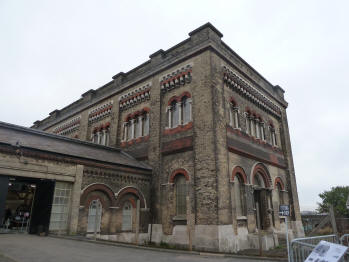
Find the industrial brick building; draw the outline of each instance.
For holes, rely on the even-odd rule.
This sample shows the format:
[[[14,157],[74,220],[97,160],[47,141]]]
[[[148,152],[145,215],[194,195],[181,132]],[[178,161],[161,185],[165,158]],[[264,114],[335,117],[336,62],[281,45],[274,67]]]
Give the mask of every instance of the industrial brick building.
[[[278,208],[280,204],[289,204],[291,208],[290,227],[294,236],[303,235],[286,112],[287,105],[282,87],[272,85],[221,40],[223,35],[209,23],[189,33],[189,38],[166,51],[160,50],[151,55],[149,60],[128,72],[115,75],[112,81],[97,89],[88,91],[78,100],[62,109],[53,111],[46,119],[35,122],[32,128],[52,133],[52,137],[66,136],[72,144],[84,143],[92,148],[94,143],[101,150],[111,151],[120,149],[117,153],[128,157],[132,163],[127,168],[120,162],[117,168],[109,166],[83,168],[80,190],[80,204],[76,220],[76,233],[87,234],[91,232],[90,222],[96,217],[93,205],[101,205],[102,209],[98,230],[100,238],[129,242],[166,242],[173,245],[213,251],[234,252],[242,249],[258,247],[256,205],[259,204],[261,228],[263,232],[263,245],[266,249],[275,246],[285,230],[285,217],[279,217]]]

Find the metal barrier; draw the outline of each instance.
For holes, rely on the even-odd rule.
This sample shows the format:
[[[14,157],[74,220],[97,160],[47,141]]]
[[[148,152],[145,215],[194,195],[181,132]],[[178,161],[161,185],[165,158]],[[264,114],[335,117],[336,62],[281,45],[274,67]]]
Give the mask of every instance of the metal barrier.
[[[334,234],[332,235],[317,236],[313,237],[301,238],[294,239],[291,241],[290,248],[290,262],[301,262],[305,261],[316,245],[322,240],[329,242],[335,243],[339,243],[339,241],[338,237]]]
[[[341,245],[348,246],[349,248],[349,234],[345,234],[341,236],[340,241]]]

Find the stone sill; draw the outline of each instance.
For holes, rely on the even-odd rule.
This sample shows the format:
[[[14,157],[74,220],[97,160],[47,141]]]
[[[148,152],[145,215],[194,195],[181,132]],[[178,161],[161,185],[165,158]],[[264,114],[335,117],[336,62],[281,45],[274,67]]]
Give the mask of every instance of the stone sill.
[[[174,221],[185,221],[188,219],[184,216],[176,216],[171,219]]]
[[[238,215],[237,220],[247,220],[247,217],[245,216],[239,216]]]

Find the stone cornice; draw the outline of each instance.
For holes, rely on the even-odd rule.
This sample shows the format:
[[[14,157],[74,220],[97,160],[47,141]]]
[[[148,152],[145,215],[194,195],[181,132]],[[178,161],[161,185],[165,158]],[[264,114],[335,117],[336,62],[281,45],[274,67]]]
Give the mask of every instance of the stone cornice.
[[[226,84],[232,89],[251,101],[257,106],[279,118],[281,117],[281,108],[273,102],[259,90],[249,83],[235,72],[231,69],[223,65],[223,79]]]

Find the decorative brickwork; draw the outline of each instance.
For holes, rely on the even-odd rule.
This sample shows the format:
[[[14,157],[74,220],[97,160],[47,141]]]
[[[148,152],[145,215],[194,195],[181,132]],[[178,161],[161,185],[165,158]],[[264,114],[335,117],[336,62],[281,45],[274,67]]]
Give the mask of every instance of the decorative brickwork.
[[[187,182],[188,181],[190,180],[188,172],[184,169],[183,168],[179,168],[179,169],[174,170],[171,174],[169,178],[169,183],[174,183],[175,177],[178,175],[184,175]]]
[[[189,64],[183,67],[182,67],[175,70],[171,73],[164,76],[160,78],[160,84],[161,90],[162,92],[166,92],[171,90],[177,87],[179,87],[190,83],[192,79],[192,64]]]
[[[249,183],[248,182],[246,174],[242,167],[238,166],[237,166],[233,169],[232,176],[232,181],[234,181],[235,176],[238,174],[240,174],[245,184]]]
[[[55,128],[53,129],[53,133],[60,135],[67,135],[72,133],[78,130],[80,126],[81,115],[80,117],[80,115],[76,117],[75,117],[72,119],[61,124]]]
[[[247,98],[260,107],[264,110],[278,117],[282,116],[281,115],[281,109],[274,103],[259,91],[235,73],[230,69],[223,65],[224,71],[224,78],[223,76],[224,81],[229,87],[233,89],[241,95]]]
[[[283,182],[281,178],[280,177],[276,177],[275,180],[274,184],[274,188],[277,188],[277,184],[279,184],[282,190],[285,190],[285,187]]]
[[[132,194],[136,196],[140,201],[140,204],[141,208],[145,208],[147,207],[146,204],[144,197],[140,191],[136,188],[132,187],[126,187],[118,192],[117,195],[116,205],[119,206],[120,206],[120,202],[124,196],[128,194]]]
[[[107,185],[103,184],[92,184],[83,190],[83,192],[81,196],[81,205],[87,204],[85,202],[88,200],[87,197],[91,192],[96,191],[100,191],[106,194],[111,202],[112,205],[114,206],[116,202],[115,196],[113,191]]]
[[[264,182],[266,188],[270,188],[271,186],[271,178],[267,169],[263,164],[259,163],[254,168],[252,172],[251,181],[251,182],[253,185],[255,181],[254,180],[256,174],[258,173],[262,175]]]
[[[88,118],[89,125],[90,124],[99,121],[110,115],[112,111],[113,104],[113,100],[110,101],[99,106],[89,111]]]
[[[132,107],[146,100],[150,100],[150,95],[151,83],[149,83],[141,87],[135,89],[125,94],[120,97],[119,108],[120,106],[120,111],[122,111]]]

